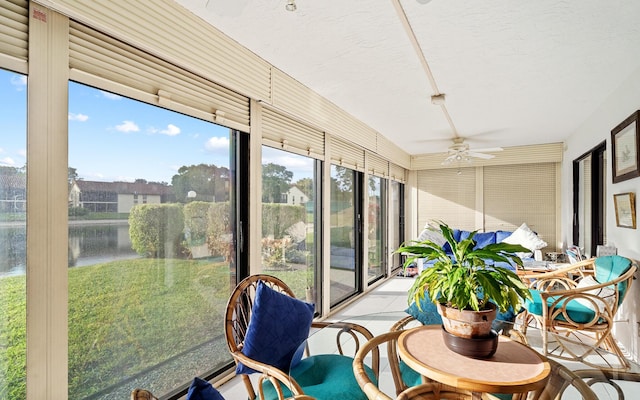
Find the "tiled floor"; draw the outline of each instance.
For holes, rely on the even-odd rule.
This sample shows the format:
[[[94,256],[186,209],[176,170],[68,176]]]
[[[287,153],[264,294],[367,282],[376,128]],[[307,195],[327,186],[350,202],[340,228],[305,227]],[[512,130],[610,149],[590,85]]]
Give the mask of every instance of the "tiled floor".
[[[393,311],[401,311],[407,308],[407,291],[413,283],[413,278],[395,277],[384,282],[372,291],[330,317],[327,321],[336,321],[353,319],[360,316]],[[229,381],[220,386],[218,389],[227,400],[247,399],[246,390],[240,378],[234,377]],[[357,321],[367,327],[375,335],[387,330],[394,321],[380,321],[373,318],[370,320]]]

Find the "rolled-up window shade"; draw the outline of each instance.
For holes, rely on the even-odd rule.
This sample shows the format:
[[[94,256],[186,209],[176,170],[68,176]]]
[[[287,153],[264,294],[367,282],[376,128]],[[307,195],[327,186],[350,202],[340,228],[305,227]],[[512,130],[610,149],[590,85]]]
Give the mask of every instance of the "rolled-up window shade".
[[[118,84],[128,89],[124,94],[149,103],[150,98],[155,99],[160,106],[180,112],[187,113],[235,129],[249,132],[249,99],[208,80],[180,68],[149,54],[76,22],[70,21],[70,76],[72,80],[95,86],[103,81]]]
[[[370,152],[366,152],[367,166],[368,172],[373,175],[385,178],[389,178],[389,162],[385,159],[378,155],[374,154]]]
[[[365,150],[347,141],[333,137],[331,137],[331,160],[333,164],[346,167],[363,172],[365,165]]]
[[[324,132],[309,126],[265,107],[262,111],[262,137],[265,144],[318,159],[324,159],[325,150],[324,141]]]
[[[29,2],[25,0],[12,0],[8,1],[4,0],[0,4],[0,54],[7,55],[14,58],[25,61],[28,59],[29,6]]]
[[[398,182],[405,183],[406,181],[406,172],[405,168],[391,162],[389,164],[389,177],[390,179]]]

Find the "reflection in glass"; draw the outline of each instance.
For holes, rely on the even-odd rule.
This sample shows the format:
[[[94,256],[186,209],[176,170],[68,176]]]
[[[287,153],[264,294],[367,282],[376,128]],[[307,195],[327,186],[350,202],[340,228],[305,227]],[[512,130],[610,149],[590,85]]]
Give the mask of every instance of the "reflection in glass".
[[[26,216],[26,123],[27,119],[26,76],[0,70],[0,95],[2,102],[0,109],[0,121],[3,131],[2,137],[0,165],[0,399],[21,399],[26,397]]]
[[[369,240],[369,269],[368,271],[369,281],[382,277],[386,273],[387,261],[385,251],[387,245],[385,231],[386,226],[385,222],[386,208],[384,200],[386,195],[387,180],[376,176],[369,176],[369,209],[368,213],[369,223],[369,230],[367,233]]]
[[[230,362],[224,338],[222,317],[235,275],[231,265],[234,232],[230,208],[230,142],[234,138],[230,130],[210,123],[72,82],[69,87],[69,337],[69,399],[100,399],[127,398],[133,387],[145,387],[157,395],[163,395]]]
[[[356,292],[356,235],[356,193],[355,189],[356,171],[341,166],[331,165],[331,180],[330,195],[331,199],[330,214],[330,304],[334,305]]]
[[[383,276],[385,272],[386,264],[386,259],[384,254],[385,244],[384,225],[385,205],[384,200],[386,192],[386,180],[376,176],[369,176],[368,195],[369,200],[368,211],[368,276],[370,281]]]
[[[298,298],[317,303],[315,277],[316,256],[315,243],[317,181],[314,176],[318,163],[315,159],[263,146],[262,175],[262,271],[280,278],[292,289]]]
[[[389,229],[389,244],[392,252],[391,261],[391,270],[392,272],[402,266],[401,256],[393,251],[398,248],[404,240],[403,229],[404,229],[403,222],[403,185],[396,181],[390,181],[390,209],[389,213],[391,214]]]

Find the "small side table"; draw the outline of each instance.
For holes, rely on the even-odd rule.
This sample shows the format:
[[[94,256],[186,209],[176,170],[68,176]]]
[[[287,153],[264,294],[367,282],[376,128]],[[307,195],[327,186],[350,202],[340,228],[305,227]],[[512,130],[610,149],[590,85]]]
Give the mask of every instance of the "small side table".
[[[405,331],[400,336],[398,342],[399,353],[406,364],[425,377],[444,384],[461,389],[471,391],[473,399],[481,399],[482,393],[524,393],[542,388],[547,381],[551,368],[546,358],[527,346],[500,335],[496,353],[490,359],[474,359],[456,353],[448,349],[444,343],[440,326],[424,326]]]

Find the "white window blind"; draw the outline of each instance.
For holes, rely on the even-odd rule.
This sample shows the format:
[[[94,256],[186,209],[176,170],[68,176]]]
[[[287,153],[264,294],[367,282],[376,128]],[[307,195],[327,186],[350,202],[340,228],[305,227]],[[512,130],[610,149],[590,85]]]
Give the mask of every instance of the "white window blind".
[[[557,196],[557,183],[560,178],[557,174],[557,163],[541,163],[504,166],[492,166],[484,167],[484,221],[486,231],[502,230],[513,231],[524,222],[555,250],[556,244],[556,230],[558,217]]]
[[[24,61],[28,60],[28,44],[29,4],[27,0],[3,0],[0,4],[0,54],[9,56]]]
[[[263,107],[262,114],[262,134],[263,142],[270,146],[312,157],[318,159],[324,159],[325,150],[324,147],[324,132],[292,119],[266,107]]]
[[[474,229],[476,214],[476,168],[449,168],[447,169],[421,170],[417,174],[418,198],[418,228],[420,231],[429,220],[440,220],[446,223],[452,228],[470,230]]]
[[[70,21],[70,78],[90,85],[102,86],[100,82],[112,82],[130,90],[125,95],[147,102],[154,98],[160,106],[180,112],[187,113],[235,129],[249,132],[249,99],[221,86],[171,64],[74,21]]]

